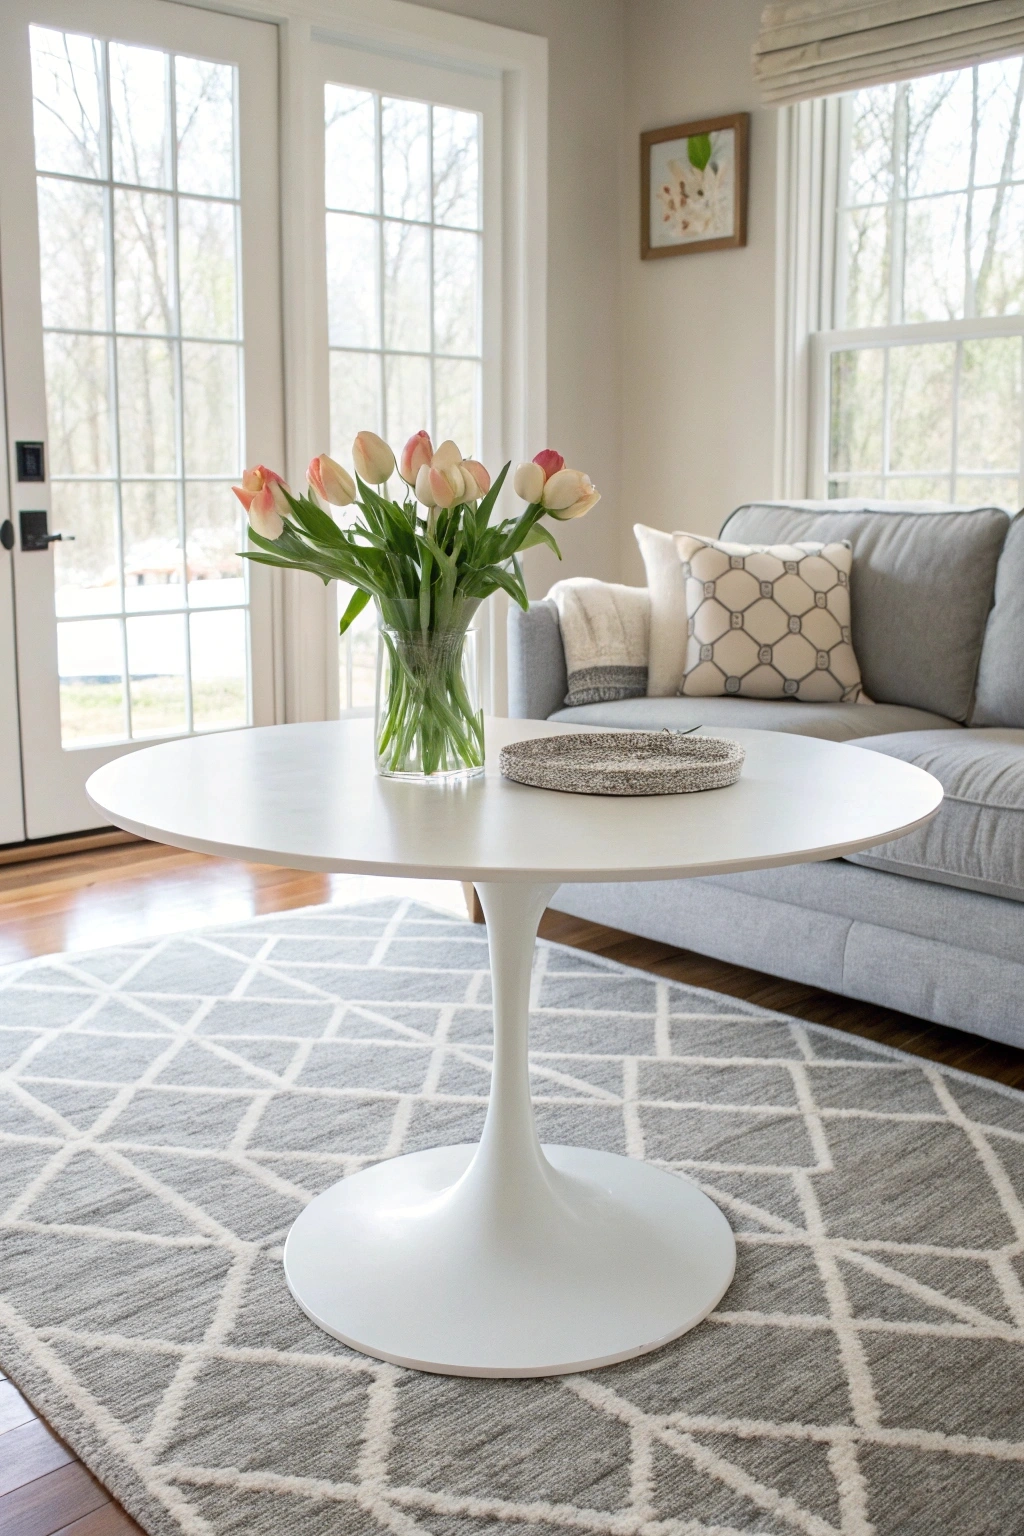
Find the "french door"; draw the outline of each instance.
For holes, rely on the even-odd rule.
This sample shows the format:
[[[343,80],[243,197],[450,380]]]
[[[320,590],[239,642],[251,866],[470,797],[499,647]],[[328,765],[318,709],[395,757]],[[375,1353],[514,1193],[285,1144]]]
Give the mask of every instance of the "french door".
[[[0,841],[51,836],[98,824],[82,788],[91,771],[111,757],[159,738],[271,721],[276,713],[270,621],[273,574],[239,559],[244,524],[230,487],[246,462],[283,463],[278,215],[277,28],[157,0],[5,0],[0,17],[0,269],[11,549],[0,569],[0,657],[3,661],[5,607],[13,606],[24,811],[23,832],[0,808]],[[0,777],[18,736],[0,680]]]
[[[316,333],[323,339],[318,371],[326,380],[327,420],[321,424],[333,456],[351,467],[351,444],[356,432],[367,427],[385,437],[396,450],[421,427],[429,431],[435,444],[452,437],[467,457],[480,458],[495,473],[502,450],[501,347],[501,137],[502,87],[496,74],[467,72],[322,42],[313,47],[313,71],[323,112],[318,138],[324,159],[313,168],[323,196],[318,221],[323,278],[314,285],[321,298]],[[375,674],[375,610],[370,606],[340,641],[338,688],[340,712],[366,710],[373,702]],[[489,661],[486,622],[482,631],[484,676]],[[340,613],[351,595],[340,585],[337,590]]]

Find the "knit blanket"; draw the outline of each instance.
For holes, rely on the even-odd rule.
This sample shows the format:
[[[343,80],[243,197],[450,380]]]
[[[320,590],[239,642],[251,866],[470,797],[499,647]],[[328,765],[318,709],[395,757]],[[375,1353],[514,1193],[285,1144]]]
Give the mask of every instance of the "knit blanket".
[[[650,609],[648,589],[608,583],[584,577],[558,581],[547,595],[556,604],[565,654],[568,678],[567,707],[646,696]]]

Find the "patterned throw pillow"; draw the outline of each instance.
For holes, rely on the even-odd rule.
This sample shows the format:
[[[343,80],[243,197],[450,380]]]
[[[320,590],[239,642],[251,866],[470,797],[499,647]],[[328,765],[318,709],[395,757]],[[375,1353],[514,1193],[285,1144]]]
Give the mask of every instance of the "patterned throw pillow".
[[[679,694],[706,697],[728,695],[773,699],[856,702],[862,694],[860,670],[852,645],[850,596],[851,546],[846,542],[775,545],[742,545],[678,532],[673,536],[685,583],[687,622],[686,654]]]

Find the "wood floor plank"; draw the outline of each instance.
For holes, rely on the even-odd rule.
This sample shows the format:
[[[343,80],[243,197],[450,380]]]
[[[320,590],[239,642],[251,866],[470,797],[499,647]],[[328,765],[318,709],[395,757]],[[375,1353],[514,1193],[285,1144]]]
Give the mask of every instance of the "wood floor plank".
[[[146,1536],[141,1527],[134,1522],[120,1506],[113,1502],[108,1502],[85,1517],[52,1533],[52,1536]]]
[[[109,1495],[80,1462],[71,1461],[65,1465],[0,1498],[0,1531],[5,1536],[50,1536],[61,1527],[65,1528],[110,1505]]]
[[[5,1379],[0,1382],[0,1437],[6,1432],[32,1420],[36,1415],[31,1406],[12,1383]],[[0,1533],[4,1529],[0,1523]]]
[[[35,1418],[29,1422],[0,1435],[0,1497],[28,1484],[72,1460],[71,1454],[39,1418]]]

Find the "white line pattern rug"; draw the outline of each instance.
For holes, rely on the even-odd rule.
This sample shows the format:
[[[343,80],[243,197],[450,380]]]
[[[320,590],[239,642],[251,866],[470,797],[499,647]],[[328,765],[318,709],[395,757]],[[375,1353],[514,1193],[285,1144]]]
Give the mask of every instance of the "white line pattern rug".
[[[422,1375],[360,1356],[315,1329],[289,1297],[279,1264],[284,1233],[304,1202],[331,1182],[380,1158],[479,1135],[489,1078],[489,988],[484,931],[425,906],[390,900],[353,907],[320,908],[89,954],[49,958],[0,971],[0,1363],[152,1536],[541,1536],[550,1532],[621,1536],[866,1536],[1004,1536],[1024,1529],[1024,1096],[828,1031],[551,945],[539,945],[534,983],[533,1080],[542,1139],[615,1150],[697,1180],[730,1216],[740,1247],[736,1281],[711,1319],[661,1352],[590,1374],[535,1381],[482,1381]]]

